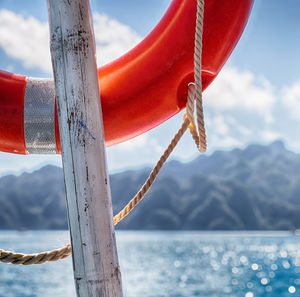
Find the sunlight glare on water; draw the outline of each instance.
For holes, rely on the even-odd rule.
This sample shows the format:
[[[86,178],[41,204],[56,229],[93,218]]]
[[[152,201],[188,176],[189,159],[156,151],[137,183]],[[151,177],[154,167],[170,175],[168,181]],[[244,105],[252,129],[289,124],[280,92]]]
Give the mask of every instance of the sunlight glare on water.
[[[197,296],[218,297],[222,296],[233,297],[278,297],[299,296],[300,286],[300,238],[293,235],[274,233],[263,233],[259,235],[234,233],[182,232],[148,232],[121,231],[117,232],[118,249],[123,281],[124,297],[186,297]],[[71,258],[60,262],[26,267],[0,264],[0,297],[75,297],[73,282]],[[12,249],[24,252],[32,252],[56,248],[68,243],[68,232],[47,231],[45,232],[0,232],[0,247],[6,249]]]

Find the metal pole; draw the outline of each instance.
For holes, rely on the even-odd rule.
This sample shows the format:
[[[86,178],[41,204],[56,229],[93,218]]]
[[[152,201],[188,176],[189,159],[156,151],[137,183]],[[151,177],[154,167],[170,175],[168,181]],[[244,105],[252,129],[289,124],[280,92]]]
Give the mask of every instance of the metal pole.
[[[69,223],[73,253],[73,265],[77,297],[122,297],[121,278],[118,261],[112,217],[112,208],[107,166],[102,116],[95,55],[95,46],[89,2],[88,0],[48,0],[48,7],[50,24],[51,52],[57,98],[60,133]]]

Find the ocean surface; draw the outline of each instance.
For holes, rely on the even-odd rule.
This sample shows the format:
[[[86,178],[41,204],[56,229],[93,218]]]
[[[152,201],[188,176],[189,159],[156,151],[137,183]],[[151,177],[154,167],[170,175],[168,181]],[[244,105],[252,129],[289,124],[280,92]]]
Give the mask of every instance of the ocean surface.
[[[118,250],[123,282],[124,297],[189,297],[193,296],[214,297],[273,297],[300,296],[300,237],[287,233],[266,232],[262,233],[214,232],[154,232],[118,231],[117,236]],[[0,263],[0,297],[75,297],[73,282],[71,259],[66,259],[59,262],[30,266],[16,266],[9,264]],[[68,242],[68,232],[63,231],[21,232],[5,232],[0,232],[0,248],[25,252],[36,252],[60,247]]]

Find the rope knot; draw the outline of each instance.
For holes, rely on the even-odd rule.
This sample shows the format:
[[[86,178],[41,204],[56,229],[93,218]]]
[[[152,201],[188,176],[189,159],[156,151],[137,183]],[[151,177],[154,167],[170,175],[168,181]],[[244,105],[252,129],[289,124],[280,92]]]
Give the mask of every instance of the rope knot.
[[[202,112],[200,113],[197,112],[197,125],[196,125],[194,117],[194,100],[196,100],[196,104],[198,103],[196,93],[195,86],[192,82],[188,86],[188,95],[186,109],[186,117],[189,121],[190,123],[188,127],[197,147],[200,152],[202,153],[206,152],[207,145],[206,142],[206,133],[205,131],[204,120],[202,102],[202,94],[200,104]],[[198,125],[198,130],[197,128]]]

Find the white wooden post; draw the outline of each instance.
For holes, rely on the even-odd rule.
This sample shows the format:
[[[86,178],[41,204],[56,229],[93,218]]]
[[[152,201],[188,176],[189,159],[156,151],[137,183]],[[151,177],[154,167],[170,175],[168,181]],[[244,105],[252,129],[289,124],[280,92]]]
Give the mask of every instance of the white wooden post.
[[[90,9],[89,0],[48,0],[48,5],[50,26],[51,52],[58,106],[58,110],[63,163],[69,222],[73,252],[73,264],[77,297],[122,297],[121,279],[116,248],[114,228],[112,218],[112,208],[106,157],[101,107],[99,92],[95,53],[95,44]]]

